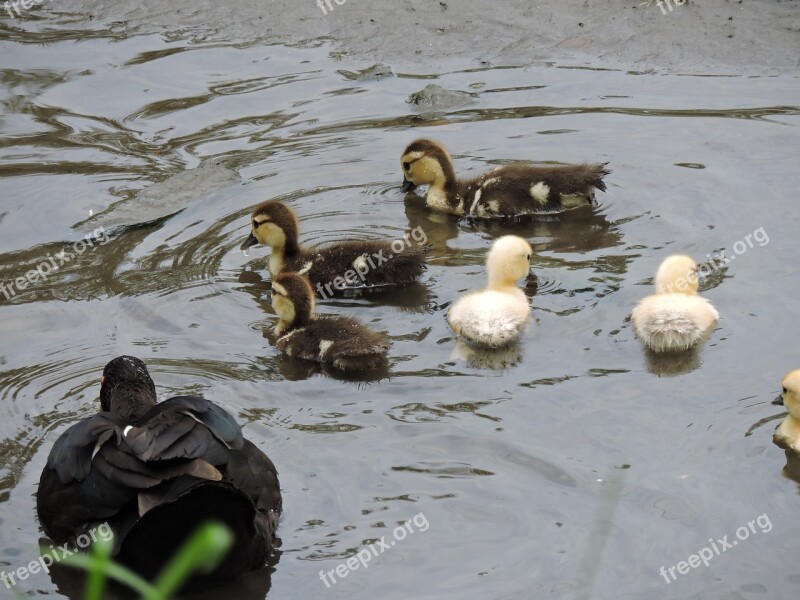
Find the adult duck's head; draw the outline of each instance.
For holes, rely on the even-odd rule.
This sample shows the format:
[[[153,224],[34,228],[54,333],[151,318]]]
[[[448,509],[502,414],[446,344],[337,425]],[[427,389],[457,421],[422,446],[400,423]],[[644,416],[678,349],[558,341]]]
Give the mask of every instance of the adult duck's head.
[[[455,174],[450,155],[442,145],[432,140],[424,139],[418,139],[407,146],[401,158],[401,165],[404,176],[402,191],[409,192],[421,185],[430,185],[438,187],[444,187],[446,183],[455,181]]]
[[[684,255],[674,255],[667,258],[662,262],[657,271],[655,280],[656,290],[657,294],[674,294],[697,295],[699,285],[697,274],[697,265],[691,257]]]
[[[800,421],[800,369],[787,373],[782,382],[782,392],[772,403],[785,406],[793,418]]]
[[[145,363],[139,359],[131,356],[119,356],[111,361],[105,366],[101,380],[100,398],[102,410],[130,419],[136,419],[144,414],[157,403],[155,386],[149,374]]]
[[[493,289],[506,287],[515,286],[517,281],[528,275],[530,268],[530,262],[532,250],[528,242],[519,236],[507,235],[497,239],[490,250],[486,261],[489,280],[489,288]]]
[[[252,231],[248,238],[239,246],[243,251],[257,244],[265,244],[277,250],[292,253],[297,250],[298,228],[297,218],[291,209],[278,201],[268,201],[258,206],[253,212],[251,218]]]

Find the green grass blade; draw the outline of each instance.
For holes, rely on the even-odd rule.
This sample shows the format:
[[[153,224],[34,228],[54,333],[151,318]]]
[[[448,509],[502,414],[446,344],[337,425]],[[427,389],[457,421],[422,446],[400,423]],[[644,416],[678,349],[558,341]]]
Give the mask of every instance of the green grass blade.
[[[105,571],[105,576],[127,586],[140,594],[144,597],[150,597],[156,589],[145,580],[129,569],[112,561],[105,561],[101,559],[100,564]],[[97,563],[97,557],[90,555],[76,553],[61,560],[59,564],[71,567],[85,570],[91,573]],[[42,547],[43,554],[49,549]]]
[[[176,555],[163,570],[154,583],[155,591],[147,600],[167,600],[185,581],[193,572],[198,571],[206,573],[211,571],[223,560],[233,543],[233,534],[228,528],[218,522],[210,522],[201,526],[182,547]]]

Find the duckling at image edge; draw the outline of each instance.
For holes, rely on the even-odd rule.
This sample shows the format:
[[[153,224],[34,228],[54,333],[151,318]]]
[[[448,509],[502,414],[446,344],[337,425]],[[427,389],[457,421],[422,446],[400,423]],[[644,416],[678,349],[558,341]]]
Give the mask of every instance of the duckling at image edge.
[[[304,277],[295,273],[283,273],[272,281],[272,305],[279,318],[275,331],[276,345],[279,351],[290,357],[317,362],[341,371],[370,370],[387,366],[387,354],[390,344],[385,336],[371,330],[352,317],[325,315],[315,315],[314,310],[314,295],[309,281]]]
[[[235,536],[235,545],[215,571],[192,578],[183,591],[204,589],[229,582],[245,572],[263,567],[272,553],[282,502],[277,472],[271,460],[251,442],[243,438],[241,428],[227,411],[199,396],[177,396],[157,404],[155,387],[144,362],[132,356],[119,356],[105,366],[100,389],[101,413],[82,419],[67,429],[55,442],[41,475],[36,501],[39,520],[46,533],[57,543],[67,543],[101,523],[113,530],[115,541],[115,560],[152,581],[195,528],[212,518],[226,524]]]
[[[416,281],[426,269],[425,256],[427,248],[413,243],[418,241],[408,236],[392,242],[384,240],[357,240],[337,242],[310,249],[302,248],[298,242],[299,227],[297,217],[291,209],[278,201],[268,201],[256,207],[252,214],[252,232],[242,244],[240,249],[245,250],[257,244],[265,244],[272,248],[268,263],[269,270],[273,279],[283,272],[296,272],[307,277],[318,294],[324,298],[348,290],[375,288],[396,285],[408,285]],[[402,246],[399,252],[395,250],[398,245]]]
[[[632,312],[631,318],[635,335],[641,339],[646,346],[655,352],[675,352],[687,350],[703,342],[714,328],[720,315],[708,300],[697,295],[698,290],[697,267],[693,259],[683,255],[673,255],[664,260],[657,271],[655,281],[656,293],[641,300]]]
[[[495,349],[507,346],[518,341],[524,327],[530,319],[530,304],[524,293],[515,283],[528,274],[532,251],[530,245],[522,238],[510,235],[501,237],[495,241],[487,256],[488,285],[486,289],[463,296],[453,305],[448,314],[448,322],[454,332],[468,342],[476,346]]]
[[[800,369],[787,373],[782,382],[782,392],[772,403],[782,405],[788,409],[789,413],[775,431],[773,438],[774,443],[785,450],[790,450],[796,453],[800,453]]]
[[[404,175],[403,192],[408,192],[421,185],[429,185],[425,204],[432,209],[463,217],[484,218],[521,217],[542,214],[556,214],[571,208],[592,203],[595,189],[606,190],[603,178],[611,172],[606,167],[607,163],[551,166],[537,166],[522,164],[499,166],[475,178],[461,181],[457,179],[450,155],[442,145],[433,140],[419,139],[408,145],[401,158],[401,165]]]

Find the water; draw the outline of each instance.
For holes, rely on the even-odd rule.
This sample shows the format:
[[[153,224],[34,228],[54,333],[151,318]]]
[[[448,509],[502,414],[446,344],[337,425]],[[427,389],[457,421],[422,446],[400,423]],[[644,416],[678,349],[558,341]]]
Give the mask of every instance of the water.
[[[785,372],[795,368],[800,264],[796,256],[798,81],[795,77],[694,77],[548,66],[404,72],[368,79],[353,76],[371,65],[345,61],[323,41],[295,47],[124,33],[75,15],[1,42],[0,281],[8,283],[60,255],[71,260],[9,299],[0,295],[0,394],[2,405],[0,561],[7,572],[37,558],[40,533],[34,510],[37,480],[52,442],[69,424],[96,411],[101,367],[116,354],[134,354],[148,362],[162,399],[180,393],[201,393],[228,408],[279,467],[286,509],[279,528],[283,553],[272,576],[270,598],[370,597],[397,598],[797,598],[800,569],[792,558],[799,485],[782,475],[783,455],[770,441],[783,409],[769,405]],[[377,383],[340,381],[278,359],[263,334],[272,326],[263,247],[240,253],[252,205],[266,199],[282,199],[298,211],[305,243],[377,236],[395,239],[420,226],[432,247],[424,285],[380,298],[341,299],[320,304],[321,312],[352,314],[392,337],[392,376]],[[511,161],[609,161],[613,172],[596,208],[522,226],[478,226],[431,213],[400,195],[399,153],[417,136],[435,137],[452,149],[460,174]],[[484,256],[493,238],[508,231],[524,235],[535,249],[530,282],[534,320],[513,366],[488,370],[459,359],[444,314],[457,295],[484,284]],[[652,361],[633,338],[627,316],[638,299],[648,293],[657,264],[668,253],[685,251],[701,261],[723,249],[733,262],[713,268],[703,291],[723,315],[718,329],[700,354],[679,365]],[[428,524],[327,589],[319,576],[421,512]],[[773,525],[669,584],[658,574],[765,513]],[[473,94],[475,102],[439,111],[419,111],[405,99],[431,82]],[[30,597],[81,598],[79,582],[37,574],[19,585]],[[258,575],[209,597],[263,598],[265,581]]]

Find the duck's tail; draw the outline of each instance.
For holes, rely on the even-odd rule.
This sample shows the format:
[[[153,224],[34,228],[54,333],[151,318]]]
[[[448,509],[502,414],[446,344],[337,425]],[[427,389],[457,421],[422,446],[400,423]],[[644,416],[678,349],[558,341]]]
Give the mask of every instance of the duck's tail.
[[[147,506],[148,510],[126,530],[117,534],[121,537],[117,560],[149,580],[153,580],[182,545],[200,525],[213,520],[227,526],[234,535],[234,544],[222,563],[210,573],[195,576],[181,589],[184,593],[208,588],[233,580],[240,575],[265,563],[272,548],[271,536],[278,518],[275,514],[275,524],[269,524],[269,518],[257,512],[252,500],[245,494],[224,482],[200,481],[191,477],[181,477],[171,481],[162,488],[150,493],[139,501],[140,507]]]
[[[703,332],[692,319],[682,316],[674,316],[667,318],[657,319],[650,323],[648,328],[647,345],[656,352],[677,352],[686,350],[696,345],[703,338]]]
[[[587,184],[591,187],[600,190],[604,192],[607,191],[606,185],[604,181],[604,177],[610,174],[611,170],[607,168],[608,162],[604,163],[600,163],[589,165],[587,165]]]

